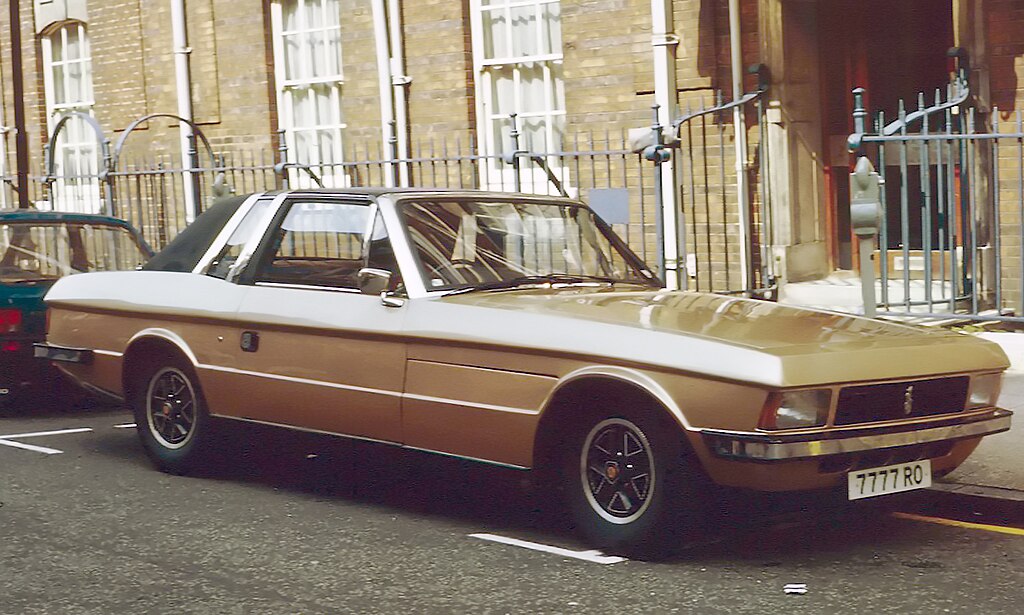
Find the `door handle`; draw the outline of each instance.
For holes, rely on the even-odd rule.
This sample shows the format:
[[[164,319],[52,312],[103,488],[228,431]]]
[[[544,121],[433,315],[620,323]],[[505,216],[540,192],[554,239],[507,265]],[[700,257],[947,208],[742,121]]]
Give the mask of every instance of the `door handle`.
[[[241,334],[240,343],[241,349],[246,352],[257,352],[259,345],[259,336],[257,332],[253,331],[245,331]]]

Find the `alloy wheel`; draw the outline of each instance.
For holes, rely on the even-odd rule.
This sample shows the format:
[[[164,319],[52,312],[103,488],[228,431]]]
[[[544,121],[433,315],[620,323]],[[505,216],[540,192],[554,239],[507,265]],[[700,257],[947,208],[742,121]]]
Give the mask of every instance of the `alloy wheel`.
[[[655,461],[647,438],[638,426],[627,420],[619,418],[610,418],[600,422],[591,429],[583,443],[580,456],[580,477],[585,496],[593,511],[605,520],[615,524],[628,524],[641,517],[651,503],[655,481]]]
[[[149,430],[159,444],[167,449],[178,449],[186,445],[193,436],[195,431],[197,404],[197,397],[191,382],[179,369],[172,367],[165,367],[154,374],[149,383],[146,396],[147,421]]]

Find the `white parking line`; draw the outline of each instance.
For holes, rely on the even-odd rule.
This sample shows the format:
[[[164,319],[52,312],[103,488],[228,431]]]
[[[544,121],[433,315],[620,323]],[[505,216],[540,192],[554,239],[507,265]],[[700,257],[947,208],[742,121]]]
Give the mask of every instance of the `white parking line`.
[[[45,436],[59,435],[75,433],[92,432],[92,428],[74,428],[70,429],[37,432],[33,432],[18,434],[0,435],[0,445],[48,454],[61,454],[63,451],[56,449],[45,447],[26,444],[12,440],[17,439]]]
[[[90,428],[72,428],[70,429],[58,430],[38,432],[34,432],[18,434],[0,435],[0,439],[20,439],[24,438],[45,436],[87,432],[94,431]]]
[[[0,439],[0,445],[23,449],[48,454],[59,454],[64,451],[50,448],[31,445],[18,442]]]
[[[529,549],[558,555],[600,564],[613,564],[628,561],[624,557],[605,555],[598,550],[576,551],[563,548],[485,533],[469,534],[469,536],[480,539]]]
[[[118,424],[113,426],[114,428],[121,429],[130,429],[135,428],[137,427],[136,423],[124,423],[122,424]]]

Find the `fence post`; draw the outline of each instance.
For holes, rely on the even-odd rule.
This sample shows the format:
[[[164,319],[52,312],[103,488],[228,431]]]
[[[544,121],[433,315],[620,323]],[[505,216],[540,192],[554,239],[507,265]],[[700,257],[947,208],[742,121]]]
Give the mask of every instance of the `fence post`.
[[[513,151],[511,155],[511,164],[513,168],[514,178],[514,192],[522,192],[520,169],[521,171],[520,154],[523,153],[519,145],[519,139],[520,135],[517,124],[517,113],[510,114],[511,126],[510,136],[512,140],[513,147]]]
[[[279,161],[274,170],[282,177],[282,190],[289,190],[289,182],[287,164],[287,153],[286,132],[283,128],[277,131],[279,140],[279,145],[278,149],[279,157]]]
[[[53,186],[55,179],[51,170],[53,165],[51,158],[53,154],[52,147],[52,141],[48,140],[43,147],[45,175],[43,181],[46,187],[46,197],[51,210],[56,210],[54,199],[54,193]]]
[[[188,138],[188,154],[189,168],[185,174],[188,188],[191,194],[191,201],[190,206],[186,212],[186,219],[187,223],[191,223],[202,210],[201,190],[199,184],[199,174],[192,170],[198,168],[196,137],[195,131],[190,128]]]
[[[851,177],[851,199],[850,206],[851,226],[858,239],[859,249],[859,261],[865,317],[874,318],[877,314],[877,304],[875,292],[875,280],[874,267],[871,258],[882,217],[880,197],[880,177],[867,157],[860,156]]]
[[[664,228],[664,193],[662,183],[661,164],[670,158],[671,152],[665,148],[663,141],[663,128],[659,120],[659,113],[660,105],[654,103],[652,107],[653,115],[653,122],[651,126],[652,144],[642,149],[642,154],[645,159],[654,163],[654,189],[655,211],[656,241],[656,260],[660,275],[663,277],[663,281],[671,288],[679,288],[668,279],[668,273],[664,243],[667,229]]]
[[[211,187],[211,193],[215,201],[228,196],[234,193],[234,189],[228,180],[225,170],[226,164],[225,157],[222,153],[216,160],[215,177]]]
[[[395,120],[388,121],[389,133],[388,139],[390,166],[390,173],[393,187],[401,187],[401,183],[399,169],[399,153],[398,148],[397,125]]]
[[[103,171],[101,171],[99,179],[104,184],[104,191],[105,213],[110,216],[115,216],[114,192],[113,183],[114,179],[113,174],[114,170],[115,172],[113,158],[110,148],[110,139],[104,140],[103,157]]]

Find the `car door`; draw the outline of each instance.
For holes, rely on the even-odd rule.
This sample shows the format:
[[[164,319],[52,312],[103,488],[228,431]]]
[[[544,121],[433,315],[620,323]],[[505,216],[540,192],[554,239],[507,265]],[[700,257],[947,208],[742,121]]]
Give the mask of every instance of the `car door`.
[[[241,301],[236,318],[238,337],[234,342],[232,401],[221,404],[221,413],[250,420],[385,441],[400,442],[400,412],[406,348],[401,336],[404,307],[385,304],[379,295],[359,292],[359,271],[368,265],[397,272],[393,257],[387,257],[388,233],[374,203],[366,200],[297,195],[286,199],[238,282],[250,288]]]

